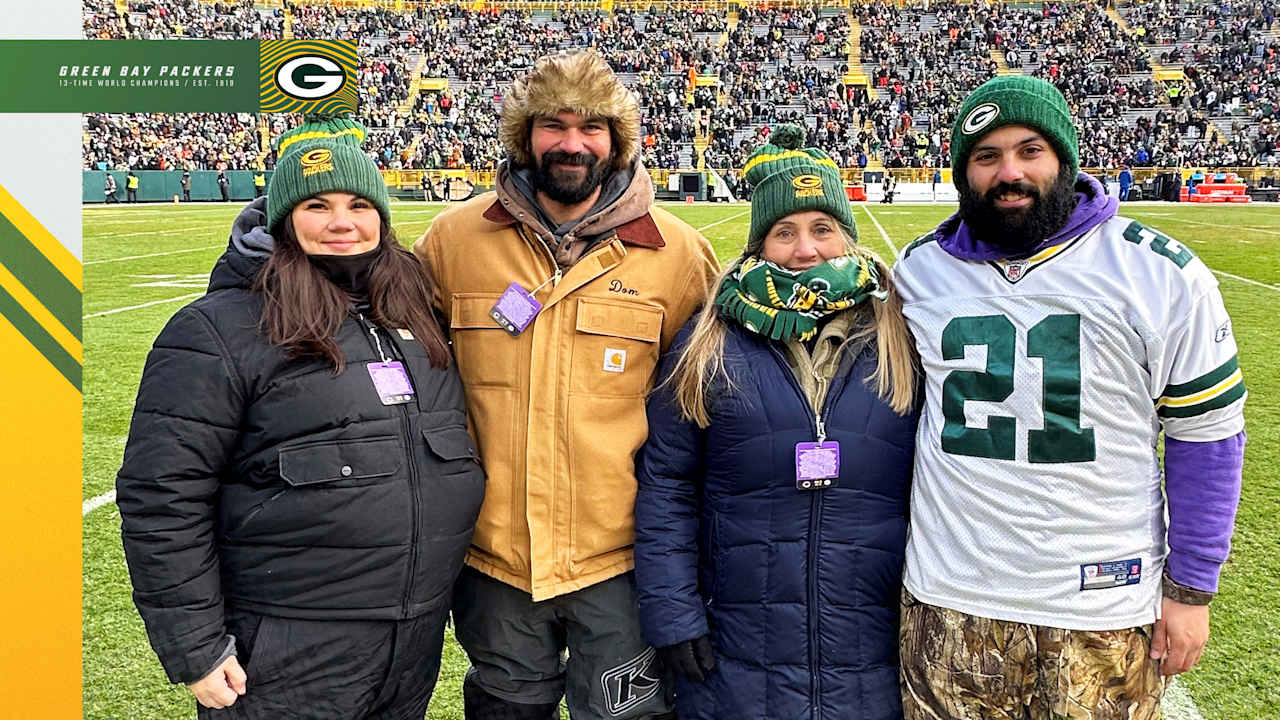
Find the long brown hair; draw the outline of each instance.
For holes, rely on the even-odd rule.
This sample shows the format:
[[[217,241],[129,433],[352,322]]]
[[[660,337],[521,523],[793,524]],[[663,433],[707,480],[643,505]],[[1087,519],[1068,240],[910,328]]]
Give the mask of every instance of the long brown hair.
[[[352,307],[351,298],[312,264],[298,242],[291,218],[287,216],[275,238],[275,248],[254,286],[264,294],[264,307],[259,327],[271,342],[295,355],[318,355],[333,363],[335,374],[342,372],[346,362],[336,340],[339,328]],[[409,251],[400,246],[388,221],[383,217],[380,226],[380,253],[370,268],[369,297],[371,319],[384,328],[407,328],[423,345],[433,367],[442,368],[449,366],[450,355],[444,335],[433,314],[431,281],[423,267]]]
[[[901,297],[894,284],[890,268],[872,251],[855,243],[845,232],[848,251],[874,262],[881,278],[881,285],[888,293],[886,302],[866,301],[851,311],[857,313],[854,324],[842,347],[847,352],[857,352],[859,346],[874,345],[877,352],[877,367],[864,381],[874,388],[878,396],[898,414],[905,415],[914,406],[919,360],[902,312]],[[735,386],[724,367],[723,350],[728,321],[722,316],[714,302],[716,292],[725,276],[734,271],[743,258],[739,258],[724,270],[699,314],[693,330],[667,382],[673,383],[675,397],[683,418],[705,429],[710,423],[709,402],[713,382],[724,382],[726,392],[734,392]]]

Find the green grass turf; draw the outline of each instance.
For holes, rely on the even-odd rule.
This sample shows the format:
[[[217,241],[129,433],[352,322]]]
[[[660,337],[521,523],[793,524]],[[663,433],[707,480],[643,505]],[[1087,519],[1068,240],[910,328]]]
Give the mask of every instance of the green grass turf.
[[[1270,352],[1280,345],[1280,332],[1271,310],[1280,300],[1280,206],[1212,207],[1144,204],[1124,206],[1122,213],[1161,230],[1192,248],[1212,269],[1269,286],[1218,275],[1232,317],[1250,396],[1246,412],[1250,439],[1246,455],[1245,482],[1231,559],[1223,573],[1221,592],[1213,607],[1213,635],[1200,667],[1182,679],[1206,720],[1280,717],[1280,555],[1275,549],[1280,533],[1280,481],[1271,470],[1280,464],[1280,361]],[[84,209],[85,315],[161,301],[151,306],[87,318],[84,322],[84,498],[93,498],[113,488],[144,357],[166,319],[187,301],[173,299],[200,292],[240,206],[197,204]],[[131,599],[119,538],[119,514],[109,503],[84,518],[83,685],[85,718],[155,720],[194,717],[193,702],[186,690],[168,685],[149,647]],[[952,207],[921,205],[868,205],[854,209],[862,242],[888,259],[915,238],[951,213]],[[748,206],[661,204],[701,230],[723,260],[735,256],[744,244],[749,224]],[[461,682],[468,662],[450,635],[428,720],[461,720]],[[393,204],[396,234],[406,246],[424,232],[441,205],[418,203]],[[152,257],[112,262],[138,254]]]

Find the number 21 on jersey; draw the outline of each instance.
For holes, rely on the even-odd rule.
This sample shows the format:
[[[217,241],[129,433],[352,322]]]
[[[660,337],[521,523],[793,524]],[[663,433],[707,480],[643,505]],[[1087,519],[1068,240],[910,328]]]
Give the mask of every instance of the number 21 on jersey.
[[[1009,460],[1015,460],[1017,425],[1015,417],[994,415],[988,416],[986,428],[967,427],[964,409],[965,401],[1004,402],[1014,391],[1016,328],[1005,315],[954,317],[941,333],[942,360],[963,360],[966,346],[987,346],[986,371],[955,370],[948,374],[942,385],[942,408],[945,421],[941,436],[941,449],[950,454]],[[1043,429],[1027,431],[1028,460],[1032,463],[1092,462],[1096,457],[1093,429],[1080,427],[1081,378],[1080,365],[1080,317],[1076,314],[1049,315],[1027,331],[1027,356],[1042,359],[1042,393]]]

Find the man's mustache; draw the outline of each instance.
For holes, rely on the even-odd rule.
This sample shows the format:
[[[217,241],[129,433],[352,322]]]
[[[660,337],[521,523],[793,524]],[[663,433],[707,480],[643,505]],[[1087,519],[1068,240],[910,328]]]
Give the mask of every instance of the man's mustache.
[[[1036,186],[1030,183],[1022,182],[1017,182],[1011,183],[1001,182],[987,191],[983,198],[989,203],[994,203],[995,200],[1002,195],[1015,193],[1023,195],[1038,201],[1040,198],[1040,191]]]
[[[583,166],[588,167],[594,166],[599,160],[598,156],[588,152],[576,153],[568,153],[561,151],[551,151],[544,154],[543,159],[544,165],[558,164]]]

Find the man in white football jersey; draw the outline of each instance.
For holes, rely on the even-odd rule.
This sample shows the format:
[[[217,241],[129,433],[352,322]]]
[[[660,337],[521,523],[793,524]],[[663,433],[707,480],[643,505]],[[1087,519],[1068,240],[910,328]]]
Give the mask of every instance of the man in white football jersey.
[[[1018,718],[1158,719],[1165,677],[1194,667],[1209,636],[1209,605],[1228,551],[1239,494],[1244,445],[1244,389],[1228,316],[1212,273],[1190,250],[1160,231],[1117,215],[1117,205],[1088,174],[1079,173],[1077,135],[1062,94],[1041,79],[1007,75],[987,82],[965,100],[952,132],[953,179],[960,193],[960,211],[906,249],[894,271],[927,378],[926,404],[918,432],[902,619],[902,685],[906,720]],[[1155,449],[1162,430],[1165,438],[1164,475]]]

